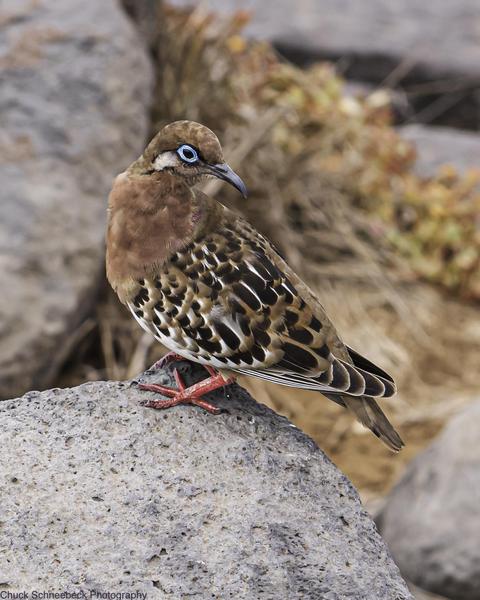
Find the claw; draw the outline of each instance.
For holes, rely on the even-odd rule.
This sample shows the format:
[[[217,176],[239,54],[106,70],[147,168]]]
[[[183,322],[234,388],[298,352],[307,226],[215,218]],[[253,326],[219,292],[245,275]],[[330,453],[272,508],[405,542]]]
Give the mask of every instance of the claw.
[[[230,378],[226,379],[211,367],[205,367],[209,373],[209,377],[187,388],[176,368],[173,372],[176,381],[177,389],[157,384],[139,384],[139,388],[143,390],[159,393],[170,398],[163,400],[150,400],[144,403],[144,406],[156,409],[165,409],[180,404],[192,404],[200,407],[212,414],[219,414],[222,410],[201,398],[203,395],[232,383],[235,378]],[[169,362],[177,359],[172,358]]]
[[[180,404],[190,404],[198,406],[202,408],[208,412],[212,414],[219,414],[221,411],[221,409],[199,398],[173,398],[170,400],[153,400],[145,402],[143,405],[148,408],[152,408],[158,410],[167,409]]]

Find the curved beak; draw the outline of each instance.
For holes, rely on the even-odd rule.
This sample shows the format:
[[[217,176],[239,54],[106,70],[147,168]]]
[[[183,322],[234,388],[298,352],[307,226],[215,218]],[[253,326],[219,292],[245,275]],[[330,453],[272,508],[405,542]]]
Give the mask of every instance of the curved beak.
[[[232,170],[228,164],[224,163],[218,163],[220,164],[211,165],[209,169],[210,173],[216,177],[229,183],[234,187],[241,193],[244,198],[247,198],[248,193],[245,185],[241,178]]]

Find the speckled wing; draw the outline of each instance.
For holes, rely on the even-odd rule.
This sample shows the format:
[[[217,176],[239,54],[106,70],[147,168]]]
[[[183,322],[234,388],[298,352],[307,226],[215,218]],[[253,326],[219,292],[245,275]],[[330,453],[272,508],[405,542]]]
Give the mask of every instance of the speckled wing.
[[[156,276],[140,281],[140,288],[130,307],[139,323],[169,348],[188,358],[219,368],[228,369],[286,385],[324,392],[341,393],[357,396],[389,397],[395,393],[395,385],[389,376],[365,358],[343,345],[321,306],[313,300],[308,288],[291,272],[269,243],[244,221],[239,218],[225,223],[214,232],[200,237],[181,252],[177,252]]]
[[[155,276],[139,281],[139,290],[129,307],[139,323],[170,349],[190,359],[222,369],[227,369],[285,385],[324,392],[361,396],[388,397],[395,393],[394,381],[383,371],[342,343],[321,306],[308,289],[282,260],[270,244],[244,220],[235,216],[219,224],[215,231],[202,235],[183,250],[174,254]]]

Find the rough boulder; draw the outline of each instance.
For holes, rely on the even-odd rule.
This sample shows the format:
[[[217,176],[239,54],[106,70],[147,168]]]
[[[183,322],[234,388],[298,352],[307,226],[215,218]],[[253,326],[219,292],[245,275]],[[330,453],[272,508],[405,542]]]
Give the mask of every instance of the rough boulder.
[[[361,505],[356,491],[311,439],[286,420],[256,402],[238,385],[211,395],[224,412],[215,417],[194,406],[180,406],[164,412],[146,408],[139,403],[152,395],[138,389],[136,382],[97,382],[70,389],[28,393],[24,397],[0,403],[0,428],[2,432],[0,513],[0,567],[3,589],[142,591],[159,598],[311,599],[336,600],[406,600],[412,598],[373,523]],[[180,362],[188,382],[204,377],[204,371]],[[170,374],[164,371],[142,375],[143,380],[173,383]]]

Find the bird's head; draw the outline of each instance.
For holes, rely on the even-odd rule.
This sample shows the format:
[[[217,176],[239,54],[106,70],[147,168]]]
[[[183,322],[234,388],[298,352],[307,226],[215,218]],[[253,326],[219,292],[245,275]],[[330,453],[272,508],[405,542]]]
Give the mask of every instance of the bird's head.
[[[144,174],[151,174],[157,172],[169,172],[186,180],[188,184],[193,184],[205,177],[212,176],[228,182],[238,190],[246,197],[247,193],[246,186],[238,175],[233,171],[225,161],[220,143],[216,135],[208,128],[198,123],[190,121],[176,121],[165,126],[153,139],[147,147],[141,159],[141,167]]]

